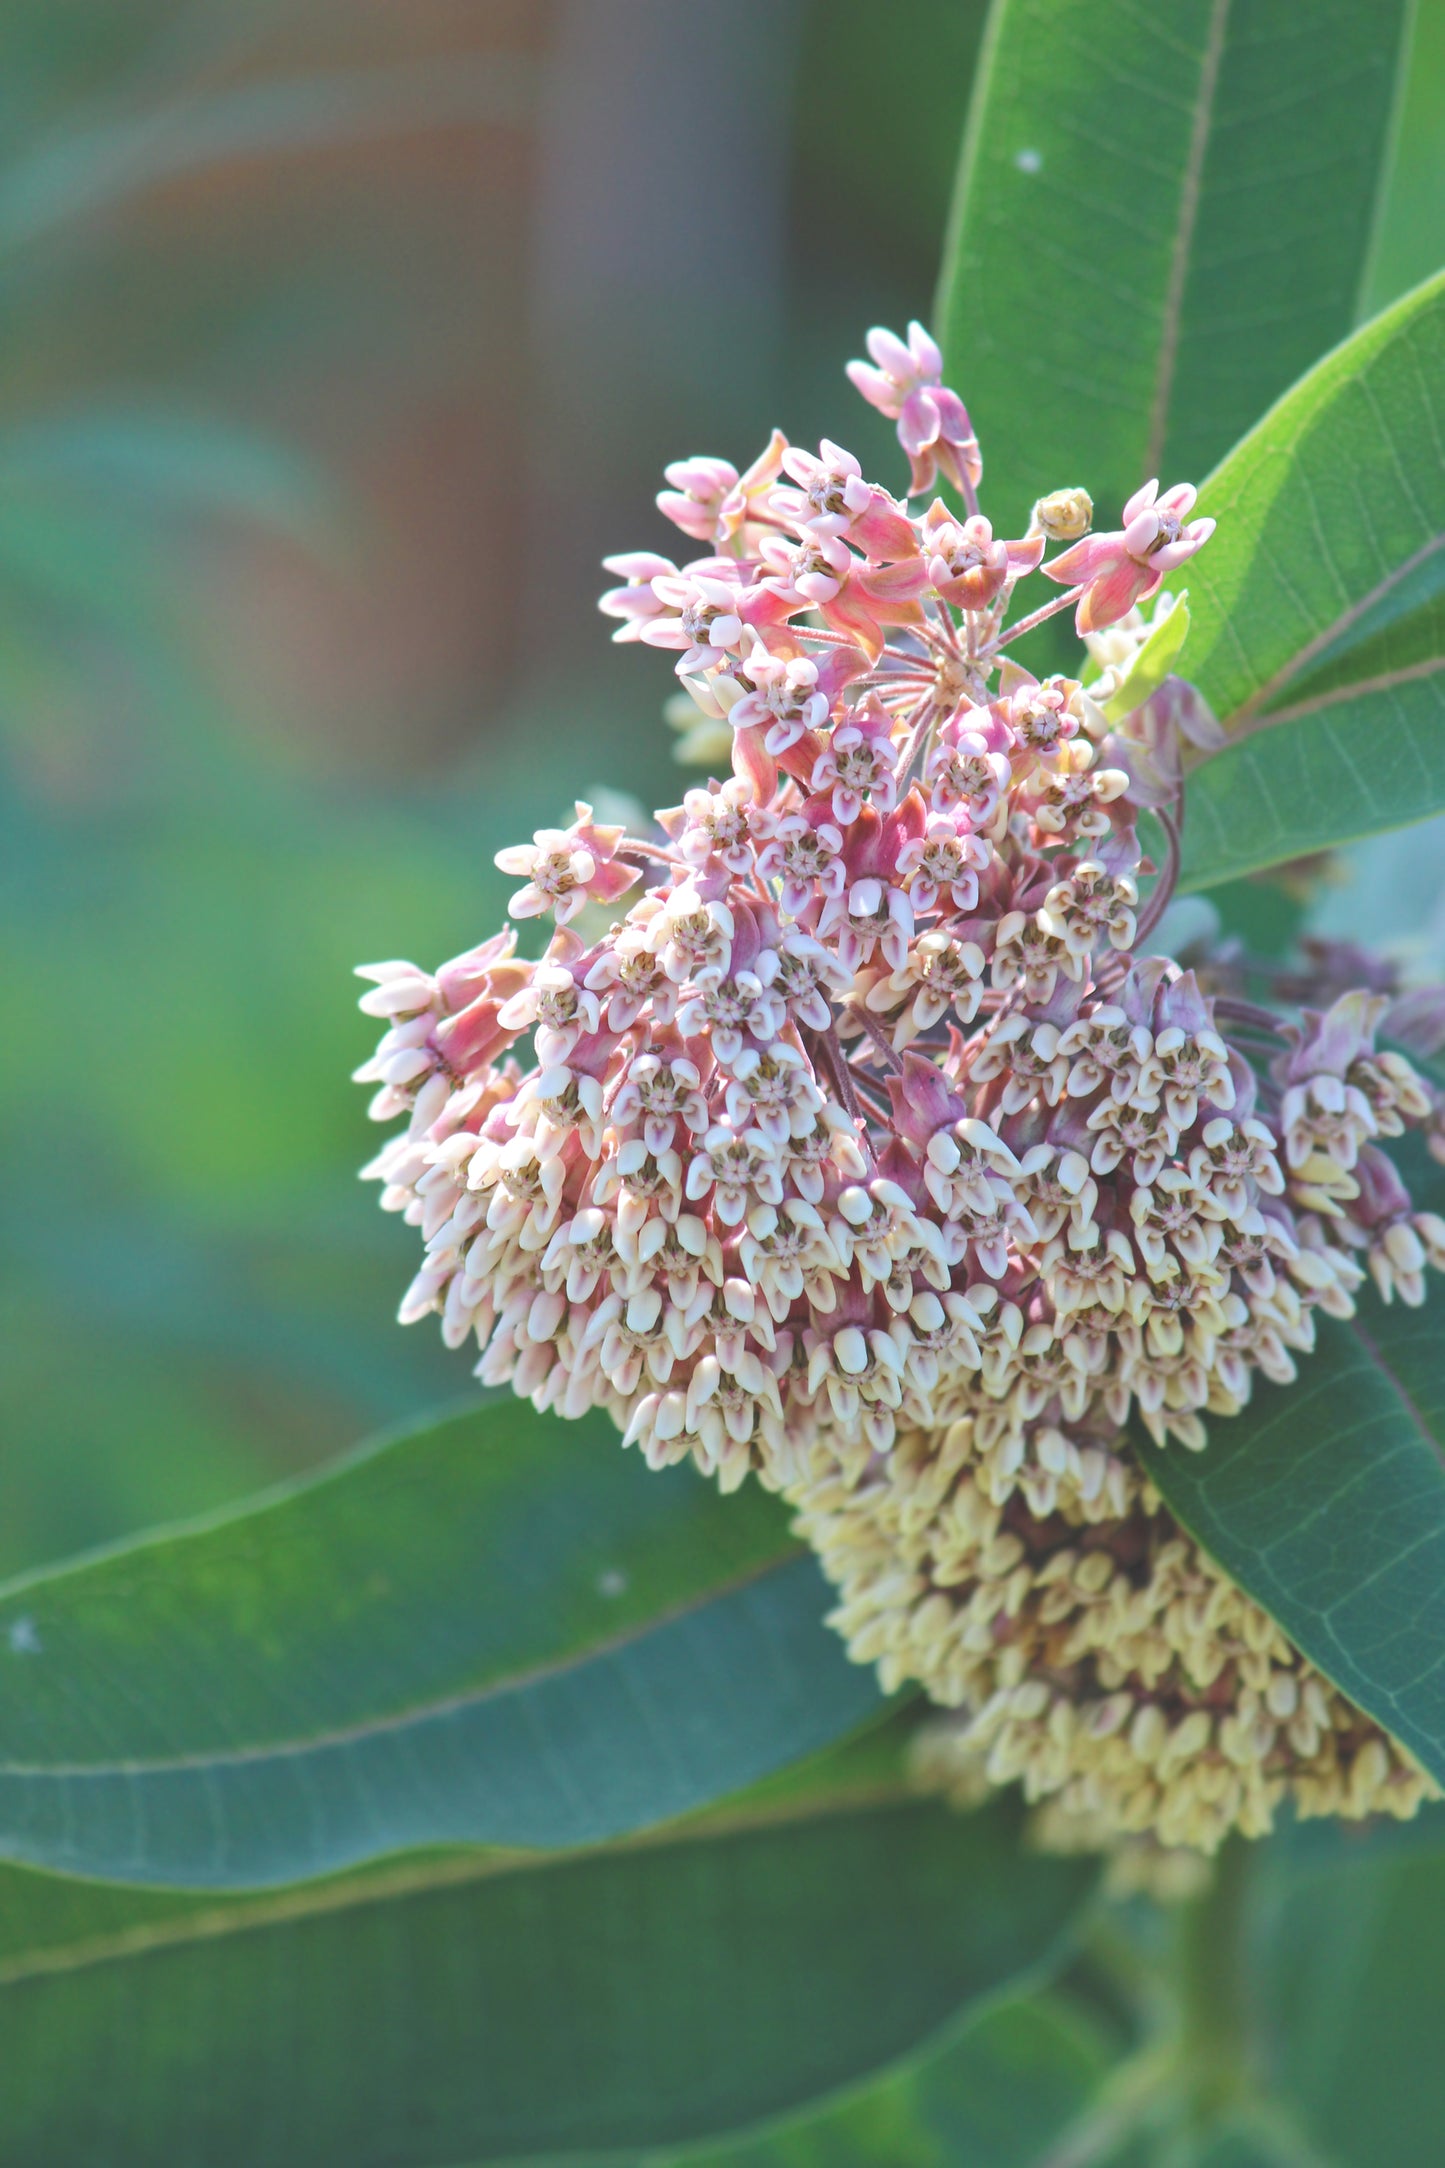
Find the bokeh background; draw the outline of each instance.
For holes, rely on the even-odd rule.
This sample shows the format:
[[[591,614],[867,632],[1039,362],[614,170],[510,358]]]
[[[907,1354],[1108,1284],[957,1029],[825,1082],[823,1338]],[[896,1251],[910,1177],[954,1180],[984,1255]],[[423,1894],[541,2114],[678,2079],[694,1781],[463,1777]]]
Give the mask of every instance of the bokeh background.
[[[650,501],[665,459],[706,449],[746,462],[776,418],[799,441],[834,434],[893,477],[897,447],[841,377],[866,325],[926,313],[984,7],[972,0],[290,0],[9,1],[0,24],[0,1099],[0,1572],[221,1503],[469,1390],[466,1360],[391,1322],[415,1247],[354,1174],[378,1142],[349,1074],[375,1036],[354,1008],[356,960],[402,954],[432,964],[490,931],[506,891],[491,854],[584,796],[671,803],[684,786],[661,715],[666,661],[609,643],[594,604],[605,550],[674,545]],[[1426,275],[1445,254],[1445,0],[1424,0],[1369,309]],[[1317,922],[1441,943],[1439,839],[1403,860],[1389,838],[1308,887]],[[1308,892],[1290,881],[1229,907],[1288,931]]]

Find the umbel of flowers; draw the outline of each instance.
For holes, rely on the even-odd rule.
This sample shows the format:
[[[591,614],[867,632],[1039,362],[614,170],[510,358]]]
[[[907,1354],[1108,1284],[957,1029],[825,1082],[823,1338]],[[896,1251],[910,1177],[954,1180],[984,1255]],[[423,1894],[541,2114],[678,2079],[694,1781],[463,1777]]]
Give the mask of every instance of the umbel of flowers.
[[[702,553],[683,565],[648,551],[610,559],[616,637],[671,651],[683,689],[731,752],[731,775],[687,792],[646,838],[594,820],[590,808],[500,855],[515,920],[550,922],[544,953],[524,959],[508,929],[432,973],[401,962],[366,967],[364,1009],[387,1025],[366,1079],[376,1119],[405,1121],[368,1170],[426,1243],[402,1320],[438,1313],[447,1344],[479,1343],[478,1374],[571,1417],[602,1406],[653,1468],[688,1458],[730,1490],[750,1475],[789,1496],[842,1599],[833,1622],[890,1688],[915,1679],[948,1710],[923,1749],[930,1777],[956,1792],[1018,1779],[1076,1842],[1125,1831],[1210,1849],[1230,1827],[1261,1833],[1287,1794],[1302,1812],[1414,1812],[1429,1783],[1406,1753],[1322,1679],[1172,1521],[1122,1433],[1132,1417],[1155,1440],[1204,1450],[1207,1418],[1238,1411],[1257,1377],[1289,1381],[1321,1311],[1346,1317],[1367,1271],[1387,1296],[1420,1302],[1425,1265],[1445,1263],[1445,1223],[1417,1211],[1378,1140],[1439,1122],[1438,1096],[1403,1057],[1375,1046],[1386,997],[1354,989],[1294,1020],[1206,992],[1149,942],[1177,874],[1184,739],[1218,740],[1202,701],[1175,677],[1128,713],[1127,671],[1149,630],[1138,609],[1210,536],[1188,485],[1136,491],[1117,530],[1095,534],[1086,492],[1067,486],[1040,500],[1023,537],[1000,539],[977,507],[981,453],[932,340],[915,324],[906,343],[877,330],[849,376],[897,426],[912,472],[906,501],[867,480],[847,450],[771,442],[746,473],[710,457],[671,466],[660,508]],[[1010,652],[1023,632],[1066,608],[1087,644],[1090,679],[1033,676]],[[1147,807],[1167,842],[1147,903],[1137,818]],[[1030,609],[1017,590],[1035,576],[1054,590]]]

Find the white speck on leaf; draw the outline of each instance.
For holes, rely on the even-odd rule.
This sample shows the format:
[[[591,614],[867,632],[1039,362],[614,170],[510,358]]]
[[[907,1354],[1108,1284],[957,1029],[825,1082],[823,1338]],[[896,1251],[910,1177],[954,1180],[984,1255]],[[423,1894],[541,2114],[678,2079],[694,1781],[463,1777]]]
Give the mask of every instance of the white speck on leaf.
[[[1043,163],[1042,154],[1035,148],[1022,148],[1015,154],[1014,163],[1019,170],[1030,175],[1040,173]]]
[[[619,1569],[608,1569],[599,1576],[596,1585],[599,1594],[608,1598],[620,1597],[626,1590],[628,1585],[628,1576]]]
[[[42,1642],[35,1621],[29,1615],[22,1615],[12,1621],[7,1629],[8,1642],[11,1652],[18,1654],[32,1654],[41,1652]]]

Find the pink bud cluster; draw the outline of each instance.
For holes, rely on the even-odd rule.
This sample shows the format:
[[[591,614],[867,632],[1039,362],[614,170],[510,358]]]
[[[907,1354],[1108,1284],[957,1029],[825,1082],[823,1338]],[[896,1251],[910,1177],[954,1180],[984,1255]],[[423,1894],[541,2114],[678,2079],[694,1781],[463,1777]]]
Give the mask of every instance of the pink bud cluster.
[[[389,1027],[363,1078],[381,1085],[372,1112],[408,1122],[369,1168],[427,1245],[402,1318],[438,1313],[448,1344],[479,1343],[478,1374],[569,1415],[604,1406],[653,1466],[689,1457],[729,1489],[754,1470],[772,1487],[795,1486],[823,1453],[855,1471],[911,1434],[968,1419],[980,1483],[994,1503],[1123,1511],[1116,1434],[1135,1412],[1156,1438],[1204,1444],[1203,1415],[1239,1409],[1256,1373],[1288,1379],[1319,1309],[1344,1316],[1364,1275],[1416,1302],[1425,1263],[1445,1264],[1445,1225],[1415,1211],[1377,1140],[1435,1119],[1435,1096],[1402,1058],[1374,1050],[1378,1003],[1353,992],[1289,1030],[1204,995],[1192,974],[1145,949],[1175,873],[1179,735],[1206,728],[1179,680],[1115,727],[1078,678],[1037,679],[1008,653],[1019,633],[1071,603],[1081,632],[1112,626],[1127,658],[1143,635],[1133,608],[1209,537],[1187,486],[1137,492],[1117,533],[1090,537],[1083,491],[1042,499],[1023,538],[1003,541],[976,508],[979,446],[925,332],[873,333],[853,381],[897,426],[918,494],[943,474],[966,499],[910,511],[827,439],[815,455],[775,437],[748,471],[703,457],[670,467],[660,509],[711,554],[682,565],[648,551],[611,559],[617,637],[669,649],[699,711],[731,730],[732,777],[689,791],[645,839],[593,822],[590,808],[497,859],[520,882],[511,915],[554,920],[545,954],[527,961],[502,934],[431,975],[404,963],[373,966],[363,1007]],[[1171,853],[1146,902],[1136,819],[1157,808]],[[1037,570],[1067,591],[1020,616],[1014,591]]]

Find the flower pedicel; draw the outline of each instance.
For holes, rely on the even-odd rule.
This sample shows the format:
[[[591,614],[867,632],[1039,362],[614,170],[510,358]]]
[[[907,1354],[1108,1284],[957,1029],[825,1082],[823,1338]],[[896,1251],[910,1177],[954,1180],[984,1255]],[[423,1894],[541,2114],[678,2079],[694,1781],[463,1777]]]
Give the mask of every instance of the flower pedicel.
[[[1412,1812],[1432,1787],[1407,1754],[1317,1674],[1168,1516],[1123,1427],[1204,1449],[1207,1418],[1242,1408],[1257,1374],[1289,1381],[1320,1311],[1346,1317],[1367,1270],[1387,1297],[1421,1301],[1425,1265],[1445,1265],[1445,1223],[1417,1211],[1379,1140],[1440,1123],[1439,1096],[1402,1055],[1376,1048],[1389,995],[1348,989],[1295,1024],[1221,997],[1148,945],[1177,872],[1184,746],[1218,734],[1197,693],[1174,677],[1116,726],[1103,713],[1147,631],[1136,607],[1210,538],[1188,485],[1136,491],[1118,532],[1094,535],[1083,490],[1055,490],[1013,541],[979,513],[980,448],[931,338],[915,324],[906,343],[876,330],[851,379],[898,427],[916,497],[947,481],[967,507],[896,500],[827,439],[814,455],[775,437],[745,474],[713,457],[670,466],[660,509],[707,554],[681,565],[650,551],[610,559],[615,637],[667,649],[699,716],[731,742],[731,778],[688,791],[647,839],[576,815],[497,859],[519,882],[510,915],[554,922],[544,956],[525,961],[508,931],[431,974],[403,962],[369,966],[363,1008],[388,1026],[361,1078],[378,1086],[373,1115],[406,1122],[368,1169],[427,1245],[401,1318],[438,1314],[447,1344],[479,1343],[478,1374],[571,1417],[601,1406],[654,1468],[688,1458],[730,1490],[751,1474],[790,1497],[842,1600],[833,1622],[890,1688],[914,1679],[948,1710],[921,1748],[927,1778],[959,1793],[1020,1778],[1061,1842],[1134,1832],[1209,1850],[1230,1827],[1261,1833],[1287,1796],[1301,1812]],[[1069,607],[1103,676],[1036,680],[1011,651],[1024,631]],[[1157,814],[1169,855],[1145,902],[1140,809]],[[1015,591],[1036,572],[1062,590],[1020,611]]]

